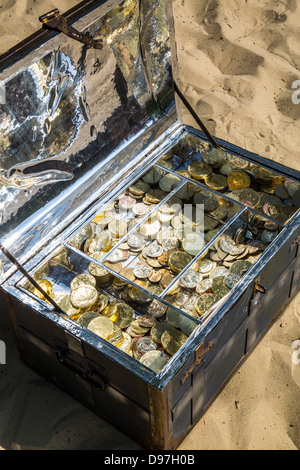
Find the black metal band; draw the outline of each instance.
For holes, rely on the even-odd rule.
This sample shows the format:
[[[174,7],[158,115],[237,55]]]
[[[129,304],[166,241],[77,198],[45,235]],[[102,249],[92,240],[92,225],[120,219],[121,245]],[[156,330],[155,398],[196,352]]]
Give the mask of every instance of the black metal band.
[[[64,314],[63,310],[59,307],[56,303],[40,286],[34,279],[18,261],[0,242],[0,249],[4,254],[18,269],[29,281],[45,298],[47,300],[54,306],[57,311]]]
[[[174,83],[174,89],[178,96],[186,107],[199,126],[205,134],[213,146],[217,148],[221,148],[220,146],[215,140],[210,133],[191,105],[186,98],[182,93],[175,82]]]

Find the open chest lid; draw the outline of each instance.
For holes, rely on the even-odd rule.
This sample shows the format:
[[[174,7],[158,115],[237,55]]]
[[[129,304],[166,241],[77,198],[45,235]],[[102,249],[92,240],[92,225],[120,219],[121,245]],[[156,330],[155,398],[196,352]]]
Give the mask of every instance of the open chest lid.
[[[22,262],[27,261],[30,251],[37,249],[48,237],[57,234],[99,190],[96,174],[102,173],[101,184],[120,177],[125,168],[150,147],[153,142],[168,134],[170,128],[178,122],[175,104],[171,62],[172,16],[168,0],[84,1],[61,17],[57,10],[44,18],[44,28],[0,57],[0,87],[3,97],[0,112],[0,241]],[[64,33],[51,28],[53,17],[59,28],[62,24]],[[2,272],[8,270],[7,259],[2,257]],[[74,197],[79,188],[79,195]]]

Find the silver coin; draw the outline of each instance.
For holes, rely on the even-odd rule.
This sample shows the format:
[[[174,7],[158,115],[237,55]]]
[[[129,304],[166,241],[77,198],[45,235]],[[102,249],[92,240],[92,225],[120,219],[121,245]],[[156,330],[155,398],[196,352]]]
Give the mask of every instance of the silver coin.
[[[145,279],[151,276],[153,270],[152,267],[148,266],[149,265],[141,264],[143,265],[139,265],[135,266],[134,271],[133,271],[136,278],[141,279]]]
[[[158,245],[148,245],[150,246],[146,247],[145,252],[146,256],[148,256],[152,258],[156,258],[162,255],[163,251],[163,250],[162,246]]]
[[[212,279],[208,278],[207,279],[203,279],[203,280],[199,282],[196,288],[197,293],[202,294],[206,293],[207,292],[211,289],[212,285]]]
[[[162,240],[162,247],[164,252],[167,252],[171,250],[179,248],[179,240],[175,237],[167,237]]]
[[[199,267],[199,272],[204,275],[211,273],[217,266],[217,263],[210,260],[204,260]]]
[[[124,260],[127,258],[125,252],[119,249],[116,249],[111,252],[111,253],[106,259],[107,262],[114,263],[114,264]]]
[[[186,271],[180,279],[181,282],[186,288],[191,289],[195,289],[202,278],[202,276],[198,273],[191,269],[187,271]]]
[[[119,208],[123,210],[130,210],[135,206],[136,202],[137,201],[133,198],[129,196],[121,196],[119,199]]]
[[[142,249],[145,243],[145,240],[143,236],[139,234],[133,234],[128,237],[127,242],[129,247],[135,249]]]
[[[151,208],[152,207],[145,205],[147,204],[141,203],[136,203],[132,210],[133,214],[137,217],[142,217],[146,215],[150,212]]]
[[[230,289],[231,289],[241,280],[241,276],[234,274],[231,273],[227,275],[224,280],[225,286]]]
[[[220,277],[225,276],[228,274],[229,274],[229,270],[225,267],[223,266],[219,266],[221,267],[218,267],[211,272],[209,276],[212,280],[216,278],[216,277]]]

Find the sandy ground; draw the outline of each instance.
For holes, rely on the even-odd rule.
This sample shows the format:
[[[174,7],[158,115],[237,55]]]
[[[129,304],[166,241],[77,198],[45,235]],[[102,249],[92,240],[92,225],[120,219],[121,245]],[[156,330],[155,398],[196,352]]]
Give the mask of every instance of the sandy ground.
[[[300,79],[300,48],[299,39],[300,5],[297,0],[225,0],[173,0],[179,64],[179,84],[213,135],[300,171],[300,105],[292,104],[293,82]],[[180,450],[300,450],[300,364],[293,364],[293,342],[300,339],[300,294],[298,294],[251,355],[224,389],[201,420],[180,446]],[[54,386],[27,368],[20,362],[11,326],[1,307],[0,324],[0,338],[7,344],[7,365],[0,367],[0,449],[71,449],[138,450],[139,446]],[[39,28],[38,16],[57,6],[54,1],[27,0],[0,0],[1,53]],[[59,10],[63,12],[80,2],[72,0],[60,0]],[[197,127],[188,113],[184,113],[184,122]]]

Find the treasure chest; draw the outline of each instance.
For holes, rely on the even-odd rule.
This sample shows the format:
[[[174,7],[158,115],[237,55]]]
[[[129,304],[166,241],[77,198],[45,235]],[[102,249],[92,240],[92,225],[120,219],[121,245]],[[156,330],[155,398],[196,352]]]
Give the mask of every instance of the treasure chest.
[[[20,355],[24,363],[54,383],[147,449],[175,450],[203,414],[228,380],[257,344],[275,319],[298,291],[300,283],[299,241],[300,175],[295,171],[211,136],[176,83],[176,47],[170,2],[163,0],[111,0],[107,1],[84,1],[62,16],[57,9],[41,17],[42,29],[0,58],[0,83],[4,98],[0,113],[1,179],[1,287],[12,322]],[[185,125],[180,118],[182,106],[187,107],[200,126],[196,129]]]

